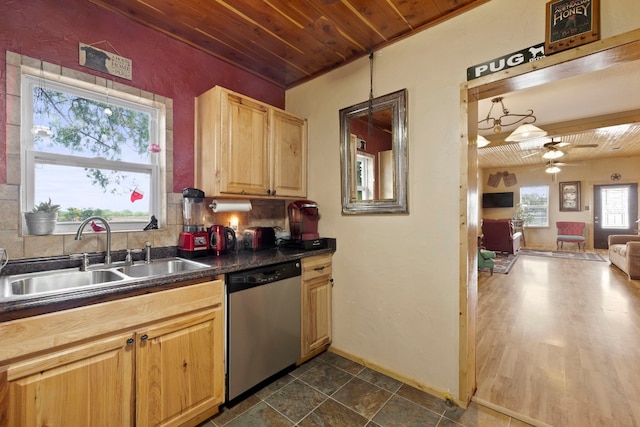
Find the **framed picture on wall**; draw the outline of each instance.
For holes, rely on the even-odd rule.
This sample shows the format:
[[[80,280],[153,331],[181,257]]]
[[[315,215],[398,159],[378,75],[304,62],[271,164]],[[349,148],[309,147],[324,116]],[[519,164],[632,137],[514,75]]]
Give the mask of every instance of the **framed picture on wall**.
[[[546,22],[545,55],[556,53],[595,41],[600,39],[600,0],[551,0],[546,5]]]
[[[560,211],[580,211],[581,204],[580,197],[581,192],[580,181],[573,181],[569,182],[559,182]]]

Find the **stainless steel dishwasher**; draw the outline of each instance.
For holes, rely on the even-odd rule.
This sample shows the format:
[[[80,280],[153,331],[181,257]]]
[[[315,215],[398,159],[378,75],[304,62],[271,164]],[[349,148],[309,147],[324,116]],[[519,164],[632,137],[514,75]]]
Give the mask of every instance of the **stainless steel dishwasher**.
[[[294,364],[300,358],[301,348],[301,267],[299,261],[295,261],[257,268],[229,274],[227,278],[228,301],[227,306],[227,394],[227,401],[230,401],[264,381]]]

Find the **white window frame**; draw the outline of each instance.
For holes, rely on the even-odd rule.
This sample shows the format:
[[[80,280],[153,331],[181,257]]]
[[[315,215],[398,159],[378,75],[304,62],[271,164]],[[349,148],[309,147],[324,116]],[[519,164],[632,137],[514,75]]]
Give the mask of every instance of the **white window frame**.
[[[23,67],[21,74],[21,177],[22,184],[21,199],[22,211],[29,212],[35,205],[34,195],[35,189],[35,164],[40,163],[107,169],[127,172],[150,173],[150,185],[149,204],[150,214],[156,215],[159,226],[165,222],[164,210],[161,203],[163,199],[162,173],[165,156],[157,156],[148,164],[142,164],[108,160],[101,158],[78,157],[37,151],[33,150],[33,137],[31,130],[33,123],[33,87],[42,85],[43,80],[46,88],[73,94],[103,102],[143,111],[150,114],[149,144],[158,144],[163,152],[166,148],[165,133],[159,124],[166,122],[166,109],[164,104],[113,89],[60,75],[54,80],[44,78],[42,71]],[[113,231],[142,231],[148,220],[146,221],[115,221],[110,224]],[[75,233],[81,222],[64,222],[56,224],[55,234]],[[23,222],[23,230],[27,230]]]
[[[374,173],[375,156],[371,154],[358,150],[356,152],[356,163],[360,161],[363,165],[362,172],[362,179],[363,185],[356,185],[356,191],[362,191],[363,196],[362,200],[372,200],[374,197],[374,179],[375,171]],[[357,174],[357,167],[356,172]]]
[[[528,228],[545,228],[549,227],[549,211],[550,193],[550,189],[548,185],[530,185],[520,187],[520,192],[519,198],[521,204],[526,205],[526,203],[523,199],[523,193],[526,193],[529,188],[533,189],[537,189],[544,188],[546,192],[546,205],[536,205],[535,208],[538,209],[543,208],[545,213],[544,224],[532,224],[526,221],[524,225]]]

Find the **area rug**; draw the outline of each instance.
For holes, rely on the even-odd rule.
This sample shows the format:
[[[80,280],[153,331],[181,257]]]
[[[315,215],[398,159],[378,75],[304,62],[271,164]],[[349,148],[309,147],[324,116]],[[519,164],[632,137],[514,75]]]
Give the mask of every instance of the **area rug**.
[[[579,252],[557,251],[545,251],[539,250],[521,249],[519,252],[520,255],[535,256],[545,257],[560,258],[582,260],[606,262],[599,254],[590,252]]]
[[[495,263],[494,268],[494,273],[504,274],[508,274],[511,269],[519,257],[517,255],[502,253],[496,253],[496,257],[494,260]]]

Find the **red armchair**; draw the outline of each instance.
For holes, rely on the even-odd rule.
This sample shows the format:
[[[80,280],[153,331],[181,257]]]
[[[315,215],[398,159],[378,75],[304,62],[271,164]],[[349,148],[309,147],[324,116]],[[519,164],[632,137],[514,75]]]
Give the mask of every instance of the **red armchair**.
[[[520,241],[522,236],[522,232],[514,232],[510,219],[482,219],[483,246],[487,249],[493,251],[510,253],[514,254],[518,252],[520,248]]]

